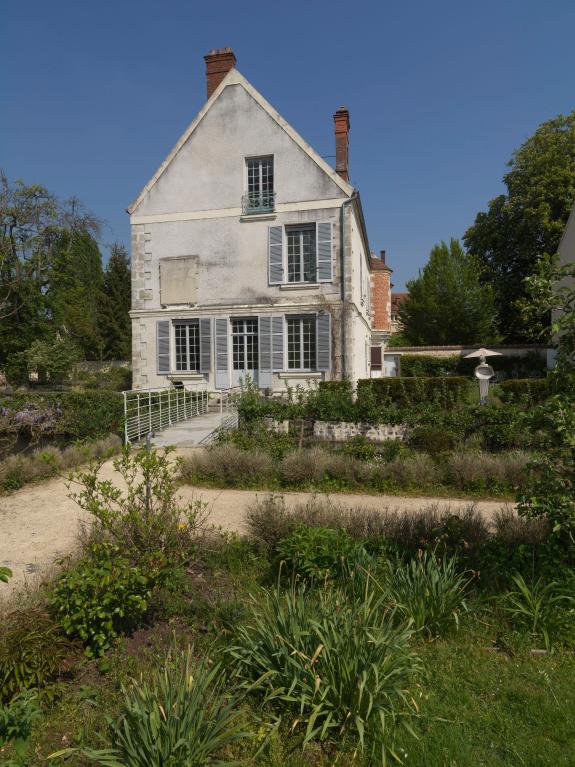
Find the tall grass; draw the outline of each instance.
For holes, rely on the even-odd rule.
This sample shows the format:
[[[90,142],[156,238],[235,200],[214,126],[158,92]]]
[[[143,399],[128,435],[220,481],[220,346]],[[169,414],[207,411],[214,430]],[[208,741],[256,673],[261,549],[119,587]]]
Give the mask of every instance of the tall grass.
[[[409,728],[409,719],[415,715],[415,706],[409,691],[421,670],[421,660],[408,646],[412,631],[395,625],[393,612],[389,609],[384,596],[368,583],[361,599],[350,600],[345,592],[332,588],[322,592],[291,589],[284,592],[273,588],[252,598],[251,619],[238,629],[235,644],[226,651],[234,664],[236,677],[243,687],[261,692],[264,704],[291,711],[301,732],[304,746],[314,740],[347,741],[371,763],[386,764],[388,759],[396,755],[395,745],[398,732],[403,728]]]

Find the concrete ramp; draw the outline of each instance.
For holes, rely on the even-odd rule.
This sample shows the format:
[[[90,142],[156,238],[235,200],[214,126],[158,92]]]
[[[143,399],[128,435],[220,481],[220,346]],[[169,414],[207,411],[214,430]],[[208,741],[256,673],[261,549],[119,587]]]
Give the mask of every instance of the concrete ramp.
[[[204,444],[209,444],[221,428],[233,428],[237,423],[237,414],[221,414],[219,410],[215,412],[209,412],[195,417],[190,420],[166,427],[155,435],[151,443],[158,447],[174,446],[179,447],[192,447]]]

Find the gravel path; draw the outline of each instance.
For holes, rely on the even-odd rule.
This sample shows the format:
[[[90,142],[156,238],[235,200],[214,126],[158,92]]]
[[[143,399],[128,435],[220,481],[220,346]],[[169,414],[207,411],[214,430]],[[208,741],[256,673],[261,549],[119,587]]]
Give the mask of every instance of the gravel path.
[[[7,595],[10,590],[43,576],[52,568],[55,560],[73,551],[76,545],[81,522],[86,520],[86,515],[69,497],[70,492],[64,479],[54,479],[38,484],[29,485],[9,495],[0,497],[0,564],[11,568],[14,574],[8,585],[0,584],[0,594]],[[266,491],[220,490],[185,486],[179,491],[183,499],[201,499],[209,504],[211,523],[226,530],[241,532],[245,531],[245,512],[255,499],[266,495]],[[468,505],[468,500],[423,497],[347,494],[337,494],[332,496],[337,503],[345,507],[356,506],[381,510],[415,510],[434,502],[453,508]],[[475,506],[487,517],[493,516],[505,504],[500,501],[478,501]],[[312,493],[283,493],[289,505],[311,498]],[[101,478],[113,479],[115,474],[111,460],[102,466]]]

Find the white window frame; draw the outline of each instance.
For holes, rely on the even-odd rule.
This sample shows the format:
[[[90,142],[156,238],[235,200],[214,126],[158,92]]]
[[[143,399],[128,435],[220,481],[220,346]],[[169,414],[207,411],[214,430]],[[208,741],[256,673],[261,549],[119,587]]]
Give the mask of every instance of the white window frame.
[[[285,246],[284,263],[285,284],[291,285],[304,284],[317,284],[317,225],[315,223],[300,225],[289,225],[284,227]],[[290,271],[289,236],[296,232],[299,234],[299,266],[300,280],[290,280]],[[303,233],[306,231],[313,232],[313,246],[311,254],[313,267],[310,271],[309,279],[305,279],[304,255],[303,242]]]
[[[259,181],[260,189],[259,193],[260,199],[263,195],[262,188],[262,170],[261,163],[265,160],[271,160],[272,166],[272,179],[273,177],[272,189],[266,193],[272,197],[272,208],[274,207],[276,182],[276,169],[275,154],[266,154],[264,155],[248,156],[244,158],[244,193],[246,197],[249,197],[250,192],[249,187],[249,163],[256,161],[260,162],[259,175]]]
[[[172,320],[173,354],[173,365],[171,363],[172,373],[195,373],[199,374],[201,369],[201,350],[200,327],[200,323],[199,319],[193,318],[184,320]],[[178,359],[176,331],[176,326],[186,326],[186,343],[185,347],[186,355],[186,367],[178,370]],[[190,336],[189,329],[193,324],[196,329],[197,351],[197,367],[193,368],[190,367]]]
[[[313,372],[317,371],[317,315],[313,314],[303,314],[301,315],[286,315],[284,323],[285,331],[284,364],[286,372]],[[307,320],[313,322],[314,342],[314,365],[310,367],[305,367],[302,365],[305,354],[304,343],[303,322]],[[289,325],[291,321],[298,321],[300,325],[299,351],[300,367],[290,367],[290,354]]]

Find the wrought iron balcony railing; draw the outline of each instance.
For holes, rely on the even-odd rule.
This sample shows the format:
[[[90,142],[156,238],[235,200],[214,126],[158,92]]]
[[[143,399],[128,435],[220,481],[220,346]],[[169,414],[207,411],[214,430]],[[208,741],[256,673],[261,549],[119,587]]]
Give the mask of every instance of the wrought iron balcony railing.
[[[244,215],[257,214],[273,212],[275,208],[275,192],[271,192],[267,193],[248,193],[243,195],[242,200],[242,209]]]

